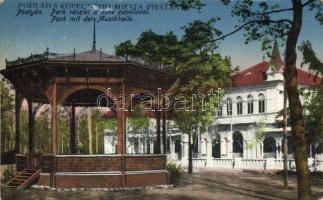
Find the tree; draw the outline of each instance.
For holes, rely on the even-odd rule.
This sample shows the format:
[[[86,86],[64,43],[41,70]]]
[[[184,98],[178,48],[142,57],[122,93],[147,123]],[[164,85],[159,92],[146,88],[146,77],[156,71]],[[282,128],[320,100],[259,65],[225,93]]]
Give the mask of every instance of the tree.
[[[218,88],[222,88],[230,83],[230,76],[232,72],[229,58],[223,58],[218,54],[204,54],[203,56],[197,55],[191,58],[191,59],[176,66],[176,72],[178,79],[169,90],[172,95],[172,99],[177,102],[172,113],[172,118],[176,124],[183,133],[188,135],[189,141],[189,158],[188,173],[193,173],[192,154],[192,141],[191,143],[192,131],[196,136],[198,128],[201,128],[202,133],[213,121],[217,108],[218,104],[216,95],[209,95],[211,91],[217,91]]]
[[[206,22],[203,22],[199,20],[193,22],[184,27],[184,34],[181,43],[182,47],[180,57],[175,64],[176,70],[176,74],[178,79],[169,90],[172,95],[174,100],[180,96],[177,95],[184,95],[185,104],[190,106],[180,109],[175,108],[172,116],[177,126],[186,134],[188,134],[189,142],[189,159],[188,172],[193,173],[192,158],[192,152],[193,150],[191,140],[193,130],[196,138],[199,128],[201,128],[203,132],[213,121],[217,108],[218,104],[216,95],[210,95],[210,91],[218,91],[218,88],[222,88],[229,85],[231,83],[230,78],[232,72],[230,60],[227,56],[223,58],[218,54],[214,52],[218,45],[210,39],[221,34],[217,29],[212,27],[212,24],[216,22],[216,19],[212,19]]]
[[[115,130],[114,131],[115,134],[117,131],[117,123],[116,119],[107,119],[103,117],[103,113],[102,110],[98,109],[93,109],[91,114],[93,125],[92,129],[95,134],[95,142],[94,144],[95,148],[95,153],[103,153],[104,151],[104,143],[102,142],[104,139],[104,133],[105,129]]]
[[[58,107],[57,118],[57,132],[59,133],[57,137],[57,147],[61,154],[69,154],[69,150],[70,150],[69,146],[70,130],[70,126],[69,113],[67,109],[66,111],[66,107],[60,107],[62,106]]]
[[[191,137],[193,130],[195,135],[199,125],[202,125],[202,131],[212,122],[217,106],[217,97],[214,95],[207,95],[213,90],[229,85],[230,81],[230,76],[232,72],[230,61],[228,57],[223,58],[215,52],[217,44],[210,39],[222,33],[211,25],[218,20],[215,18],[205,22],[198,20],[191,23],[183,27],[184,34],[180,42],[174,34],[170,32],[163,35],[156,34],[150,30],[142,33],[138,39],[136,47],[141,59],[149,60],[149,62],[171,65],[172,71],[174,71],[178,79],[170,89],[169,92],[174,100],[180,94],[185,98],[185,104],[194,105],[194,109],[190,107],[193,110],[174,110],[172,116],[175,122],[182,132],[189,135],[189,172],[192,173],[192,152]],[[204,95],[202,101],[190,98],[195,95]]]
[[[169,32],[164,35],[157,34],[151,30],[146,31],[142,32],[137,40],[136,44],[133,45],[129,40],[121,43],[115,46],[116,55],[122,56],[126,58],[126,59],[130,58],[137,59],[144,61],[144,63],[148,64],[153,64],[160,67],[165,66],[169,66],[173,65],[176,61],[174,58],[178,57],[180,49],[178,42],[177,36],[170,32]]]
[[[47,105],[39,114],[37,117],[35,124],[35,133],[36,137],[35,140],[35,144],[36,152],[49,153],[51,152],[50,147],[51,140],[50,133],[50,121],[49,112],[50,114],[49,108]]]
[[[28,112],[24,109],[21,110],[20,119],[21,123],[20,124],[20,131],[21,137],[20,144],[22,148],[22,153],[27,153],[28,151]]]
[[[291,0],[291,6],[286,8],[280,8],[278,4],[270,5],[266,2],[257,2],[250,0],[236,1],[222,0],[223,5],[230,5],[232,8],[231,15],[238,17],[240,24],[231,32],[222,35],[217,38],[213,39],[213,41],[221,40],[242,30],[244,30],[247,43],[254,40],[262,40],[263,44],[263,49],[266,49],[273,39],[277,37],[286,41],[285,48],[285,69],[284,74],[286,85],[286,89],[289,102],[291,122],[292,140],[295,150],[295,158],[297,173],[297,177],[298,199],[310,199],[311,190],[309,176],[309,172],[307,164],[306,145],[305,139],[303,110],[300,99],[297,85],[296,50],[298,39],[302,26],[303,11],[306,7],[310,10],[316,10],[315,18],[323,25],[323,7],[319,0],[308,0],[304,2],[301,0]],[[201,9],[204,5],[201,0],[169,0],[173,6],[178,6],[185,10],[192,8],[197,9]],[[293,15],[281,15],[290,11]]]
[[[128,40],[124,42],[123,42],[116,46],[115,45],[115,49],[116,55],[124,57],[127,59],[130,57],[128,56],[133,56],[137,55],[135,47],[131,42],[132,41]]]
[[[2,78],[0,81],[0,100],[1,106],[0,110],[1,124],[1,152],[4,153],[13,151],[13,144],[14,138],[13,125],[14,127],[13,120],[14,107],[13,104],[13,96],[10,92],[9,86]],[[9,159],[9,157],[5,159]]]
[[[315,151],[323,151],[323,103],[322,101],[323,97],[323,82],[321,77],[323,76],[323,63],[317,58],[316,54],[312,48],[312,44],[308,41],[304,41],[299,47],[300,51],[302,52],[303,58],[302,66],[307,65],[309,69],[315,72],[316,76],[315,78],[321,81],[319,86],[315,88],[301,90],[301,92],[305,98],[304,106],[305,112],[305,133],[311,136],[311,141],[307,142],[315,142],[317,146],[316,145]]]

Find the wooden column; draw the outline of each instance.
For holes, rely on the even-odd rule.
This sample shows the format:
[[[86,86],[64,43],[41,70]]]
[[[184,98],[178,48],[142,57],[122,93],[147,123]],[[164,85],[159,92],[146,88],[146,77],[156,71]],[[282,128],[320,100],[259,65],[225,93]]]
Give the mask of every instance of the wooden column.
[[[34,118],[33,111],[32,102],[31,100],[27,100],[28,106],[28,149],[30,154],[34,153]]]
[[[160,135],[161,137],[160,128],[161,128],[160,125],[160,112],[157,108],[156,115],[156,143],[155,152],[156,154],[160,154],[161,152],[161,139]]]
[[[126,125],[125,106],[125,102],[118,102],[121,104],[117,105],[117,129],[118,137],[117,154],[121,154],[121,187],[126,187],[126,177],[125,173],[126,169],[125,164],[126,166],[126,159],[124,154],[126,154]],[[121,85],[121,94],[124,95],[125,95],[125,86],[123,82]]]
[[[71,106],[70,121],[70,154],[75,154],[77,153],[76,148],[76,132],[75,115],[75,106],[73,105]]]
[[[120,108],[121,105],[118,105],[117,116],[117,127],[118,141],[117,150],[117,154],[126,154],[126,121],[125,112],[125,108],[121,109]],[[124,85],[122,82],[121,89],[122,95],[126,94],[125,93],[125,90]]]
[[[18,154],[19,154],[20,150],[20,119],[21,103],[22,103],[21,101],[22,99],[18,91],[16,89],[15,94],[15,153]]]
[[[52,84],[52,88],[51,95],[52,99],[51,100],[51,153],[55,155],[56,155],[57,151],[56,141],[57,139],[57,92],[57,88],[55,80]]]
[[[162,129],[163,145],[163,153],[166,154],[167,152],[166,137],[166,112],[164,109],[162,113],[163,114],[162,123]]]

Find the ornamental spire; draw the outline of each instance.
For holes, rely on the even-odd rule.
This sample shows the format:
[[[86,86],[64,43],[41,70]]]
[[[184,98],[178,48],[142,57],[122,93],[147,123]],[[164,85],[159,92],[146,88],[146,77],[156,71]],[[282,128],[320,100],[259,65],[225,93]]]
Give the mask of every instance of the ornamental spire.
[[[94,18],[93,32],[93,43],[92,50],[95,51],[96,49],[96,29],[95,24],[96,20]]]
[[[270,57],[270,66],[271,66],[277,71],[279,71],[282,66],[283,66],[283,62],[281,58],[279,50],[277,41],[275,39],[274,44],[271,56]]]

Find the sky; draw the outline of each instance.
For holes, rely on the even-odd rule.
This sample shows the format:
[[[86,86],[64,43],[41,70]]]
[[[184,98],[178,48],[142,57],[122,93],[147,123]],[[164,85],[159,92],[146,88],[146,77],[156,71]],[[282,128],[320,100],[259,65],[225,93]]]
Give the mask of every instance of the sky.
[[[48,0],[4,0],[0,0],[0,69],[5,68],[5,59],[14,60],[19,57],[27,57],[32,54],[44,52],[48,46],[50,52],[63,53],[72,53],[74,48],[77,53],[92,49],[93,26],[93,22],[71,22],[67,20],[66,22],[56,22],[50,23],[51,18],[50,16],[52,9],[41,9],[43,15],[36,15],[32,16],[26,15],[17,15],[19,6],[26,5],[25,3],[48,3],[52,4],[57,3],[60,5],[63,3],[79,3],[95,5],[104,4],[108,4],[112,5],[119,4],[125,5],[126,4],[147,6],[148,5],[159,5],[168,2],[160,0],[81,0],[77,1],[71,0],[56,0],[52,1]],[[114,54],[114,46],[124,41],[129,40],[135,41],[143,31],[150,29],[159,34],[163,34],[170,31],[181,37],[183,32],[182,27],[195,20],[199,19],[204,21],[216,16],[222,19],[214,25],[224,33],[234,30],[235,25],[239,25],[237,18],[230,16],[230,7],[222,5],[215,0],[206,0],[207,5],[199,12],[195,10],[184,11],[178,10],[151,10],[150,14],[133,16],[134,21],[128,22],[107,22],[97,23],[96,28],[96,36],[97,48],[102,48],[102,51],[109,54]],[[222,55],[230,56],[233,66],[240,66],[241,69],[261,62],[265,53],[261,51],[261,42],[253,42],[246,45],[245,46],[243,32],[239,32],[222,41],[218,50]],[[323,27],[314,18],[314,14],[305,10],[304,15],[302,31],[300,35],[299,41],[310,40],[319,58],[323,61]],[[289,7],[291,3],[287,0],[275,0],[271,3],[277,3],[283,8]],[[300,64],[302,57],[299,53],[297,63]],[[279,50],[283,53],[283,46]]]

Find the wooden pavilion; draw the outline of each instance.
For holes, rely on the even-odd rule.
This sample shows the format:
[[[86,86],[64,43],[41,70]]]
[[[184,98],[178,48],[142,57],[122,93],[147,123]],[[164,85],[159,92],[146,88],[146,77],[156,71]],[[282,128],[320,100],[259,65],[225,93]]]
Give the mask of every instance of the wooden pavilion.
[[[6,68],[0,72],[13,84],[16,94],[15,106],[16,132],[16,146],[17,176],[8,183],[10,185],[22,188],[33,182],[51,187],[64,188],[80,187],[84,188],[117,187],[131,187],[166,184],[168,177],[166,169],[166,155],[161,153],[159,147],[159,154],[139,155],[126,154],[126,109],[116,109],[118,142],[116,155],[77,155],[77,141],[75,119],[75,107],[90,107],[97,106],[97,100],[100,95],[107,95],[106,106],[115,105],[119,108],[128,108],[134,95],[149,95],[156,99],[158,88],[167,89],[174,80],[174,75],[165,67],[149,65],[139,60],[131,60],[107,54],[96,48],[95,27],[94,23],[93,46],[90,51],[80,53],[58,54],[49,52],[48,48],[44,53],[22,58],[10,62],[6,60]],[[51,116],[51,154],[34,154],[34,110],[33,103],[50,104]],[[57,155],[57,105],[70,107],[71,111],[70,123],[70,155]],[[29,117],[29,152],[25,155],[20,154],[19,144],[20,140],[19,127],[19,115],[23,98],[27,100]],[[160,145],[160,112],[158,108],[156,112],[157,128],[157,141]],[[123,101],[114,102],[116,96],[124,95]]]

